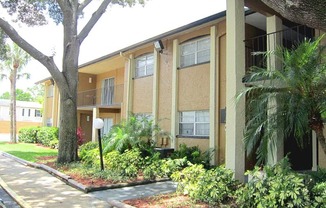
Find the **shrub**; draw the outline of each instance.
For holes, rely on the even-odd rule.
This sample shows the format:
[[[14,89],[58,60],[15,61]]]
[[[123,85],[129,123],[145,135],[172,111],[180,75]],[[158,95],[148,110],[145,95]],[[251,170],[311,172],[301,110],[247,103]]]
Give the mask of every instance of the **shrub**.
[[[178,150],[174,151],[172,155],[171,156],[172,159],[178,159],[186,157],[187,160],[193,164],[203,164],[205,168],[209,168],[210,166],[210,161],[212,154],[212,150],[210,150],[203,152],[200,150],[198,146],[189,147],[185,144],[180,144]]]
[[[82,162],[88,165],[92,165],[95,161],[98,156],[99,158],[99,154],[98,143],[96,142],[88,142],[80,146],[79,151],[79,157]]]
[[[317,183],[312,190],[314,204],[314,207],[321,208],[325,207],[326,203],[326,182],[320,182],[322,183]]]
[[[84,143],[85,139],[84,138],[85,134],[80,126],[79,128],[78,126],[77,131],[77,142],[78,146],[80,146]]]
[[[130,150],[127,150],[123,153],[122,154],[117,151],[113,151],[108,153],[104,155],[106,169],[107,168],[117,173],[121,176],[129,177],[132,178],[137,176],[139,171],[141,168],[143,161],[142,157],[141,156],[140,157],[141,153],[138,149],[134,149]]]
[[[306,186],[305,187],[303,176],[301,176],[292,171],[289,165],[287,157],[272,167],[266,166],[264,167],[265,175],[262,176],[260,169],[257,167],[252,171],[248,171],[246,174],[252,175],[252,179],[240,189],[236,193],[237,198],[237,202],[240,207],[286,207],[309,207],[310,205],[309,192]]]
[[[37,143],[37,132],[39,131],[40,127],[24,127],[19,130],[19,136],[18,134],[19,142],[30,143]]]
[[[104,138],[104,152],[106,153],[111,151],[116,150],[122,153],[126,150],[130,150],[133,148],[138,148],[142,152],[146,153],[147,152],[154,152],[150,150],[154,148],[153,140],[152,138],[155,133],[159,131],[158,126],[154,125],[152,120],[145,116],[138,118],[133,115],[128,118],[128,120],[124,121],[119,124],[112,127],[110,131]]]
[[[220,166],[213,169],[207,170],[204,168],[202,164],[195,164],[185,168],[181,171],[173,173],[171,177],[174,181],[178,182],[178,187],[177,191],[189,195],[193,199],[197,201],[202,201],[208,203],[212,205],[216,205],[228,201],[233,198],[237,184],[237,183],[233,178],[233,172],[227,169],[223,166]]]
[[[56,127],[41,127],[37,133],[37,135],[38,143],[43,144],[41,145],[48,146],[53,148],[57,147],[58,141],[58,128]]]

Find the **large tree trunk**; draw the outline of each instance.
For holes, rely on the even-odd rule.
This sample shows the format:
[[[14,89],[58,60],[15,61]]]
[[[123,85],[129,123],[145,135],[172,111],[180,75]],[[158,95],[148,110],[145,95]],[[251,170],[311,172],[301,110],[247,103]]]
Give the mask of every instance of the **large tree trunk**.
[[[10,103],[10,141],[13,143],[17,143],[16,134],[16,84],[17,70],[14,66],[14,68],[11,72],[10,77],[9,79],[11,84]]]
[[[57,162],[61,163],[72,162],[78,160],[77,149],[77,131],[76,133],[77,125],[77,105],[76,107],[77,99],[76,95],[72,96],[65,92],[61,92],[60,96],[60,109],[61,107],[60,113],[59,142],[59,148]],[[77,91],[77,89],[74,90]]]

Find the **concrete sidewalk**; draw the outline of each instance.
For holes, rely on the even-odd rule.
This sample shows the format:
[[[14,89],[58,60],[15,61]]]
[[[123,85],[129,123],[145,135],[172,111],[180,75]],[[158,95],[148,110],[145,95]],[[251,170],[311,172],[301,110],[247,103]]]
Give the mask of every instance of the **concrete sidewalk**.
[[[0,185],[8,192],[13,192],[14,197],[22,207],[30,207],[35,208],[42,207],[50,208],[54,207],[67,208],[85,208],[124,207],[130,207],[118,202],[122,200],[154,195],[162,193],[168,193],[176,191],[176,184],[170,181],[129,187],[92,192],[87,194],[68,185],[54,176],[43,170],[27,166],[20,163],[13,159],[0,154]]]

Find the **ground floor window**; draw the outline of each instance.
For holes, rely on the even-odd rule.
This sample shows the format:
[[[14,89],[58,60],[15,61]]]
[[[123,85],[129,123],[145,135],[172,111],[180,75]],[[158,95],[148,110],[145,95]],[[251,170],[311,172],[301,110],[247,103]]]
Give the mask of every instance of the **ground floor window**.
[[[184,136],[209,136],[209,111],[207,110],[203,110],[201,111],[186,111],[180,112],[179,129],[179,135]]]

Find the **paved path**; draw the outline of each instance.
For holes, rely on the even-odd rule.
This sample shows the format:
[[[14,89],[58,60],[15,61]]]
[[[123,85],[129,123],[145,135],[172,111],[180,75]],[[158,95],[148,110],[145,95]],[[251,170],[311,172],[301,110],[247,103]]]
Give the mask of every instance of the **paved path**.
[[[4,156],[0,154],[0,185],[2,186],[1,182],[8,186],[8,189],[17,194],[17,198],[27,205],[21,207],[29,207],[36,208],[41,207],[52,208],[92,208],[113,207],[110,200],[123,200],[164,193],[174,192],[177,186],[172,182],[160,182],[153,184],[134,186],[136,187],[127,187],[116,189],[111,189],[102,191],[98,191],[86,194],[83,192],[71,187],[52,175],[43,170],[38,169],[23,165],[12,159]]]

